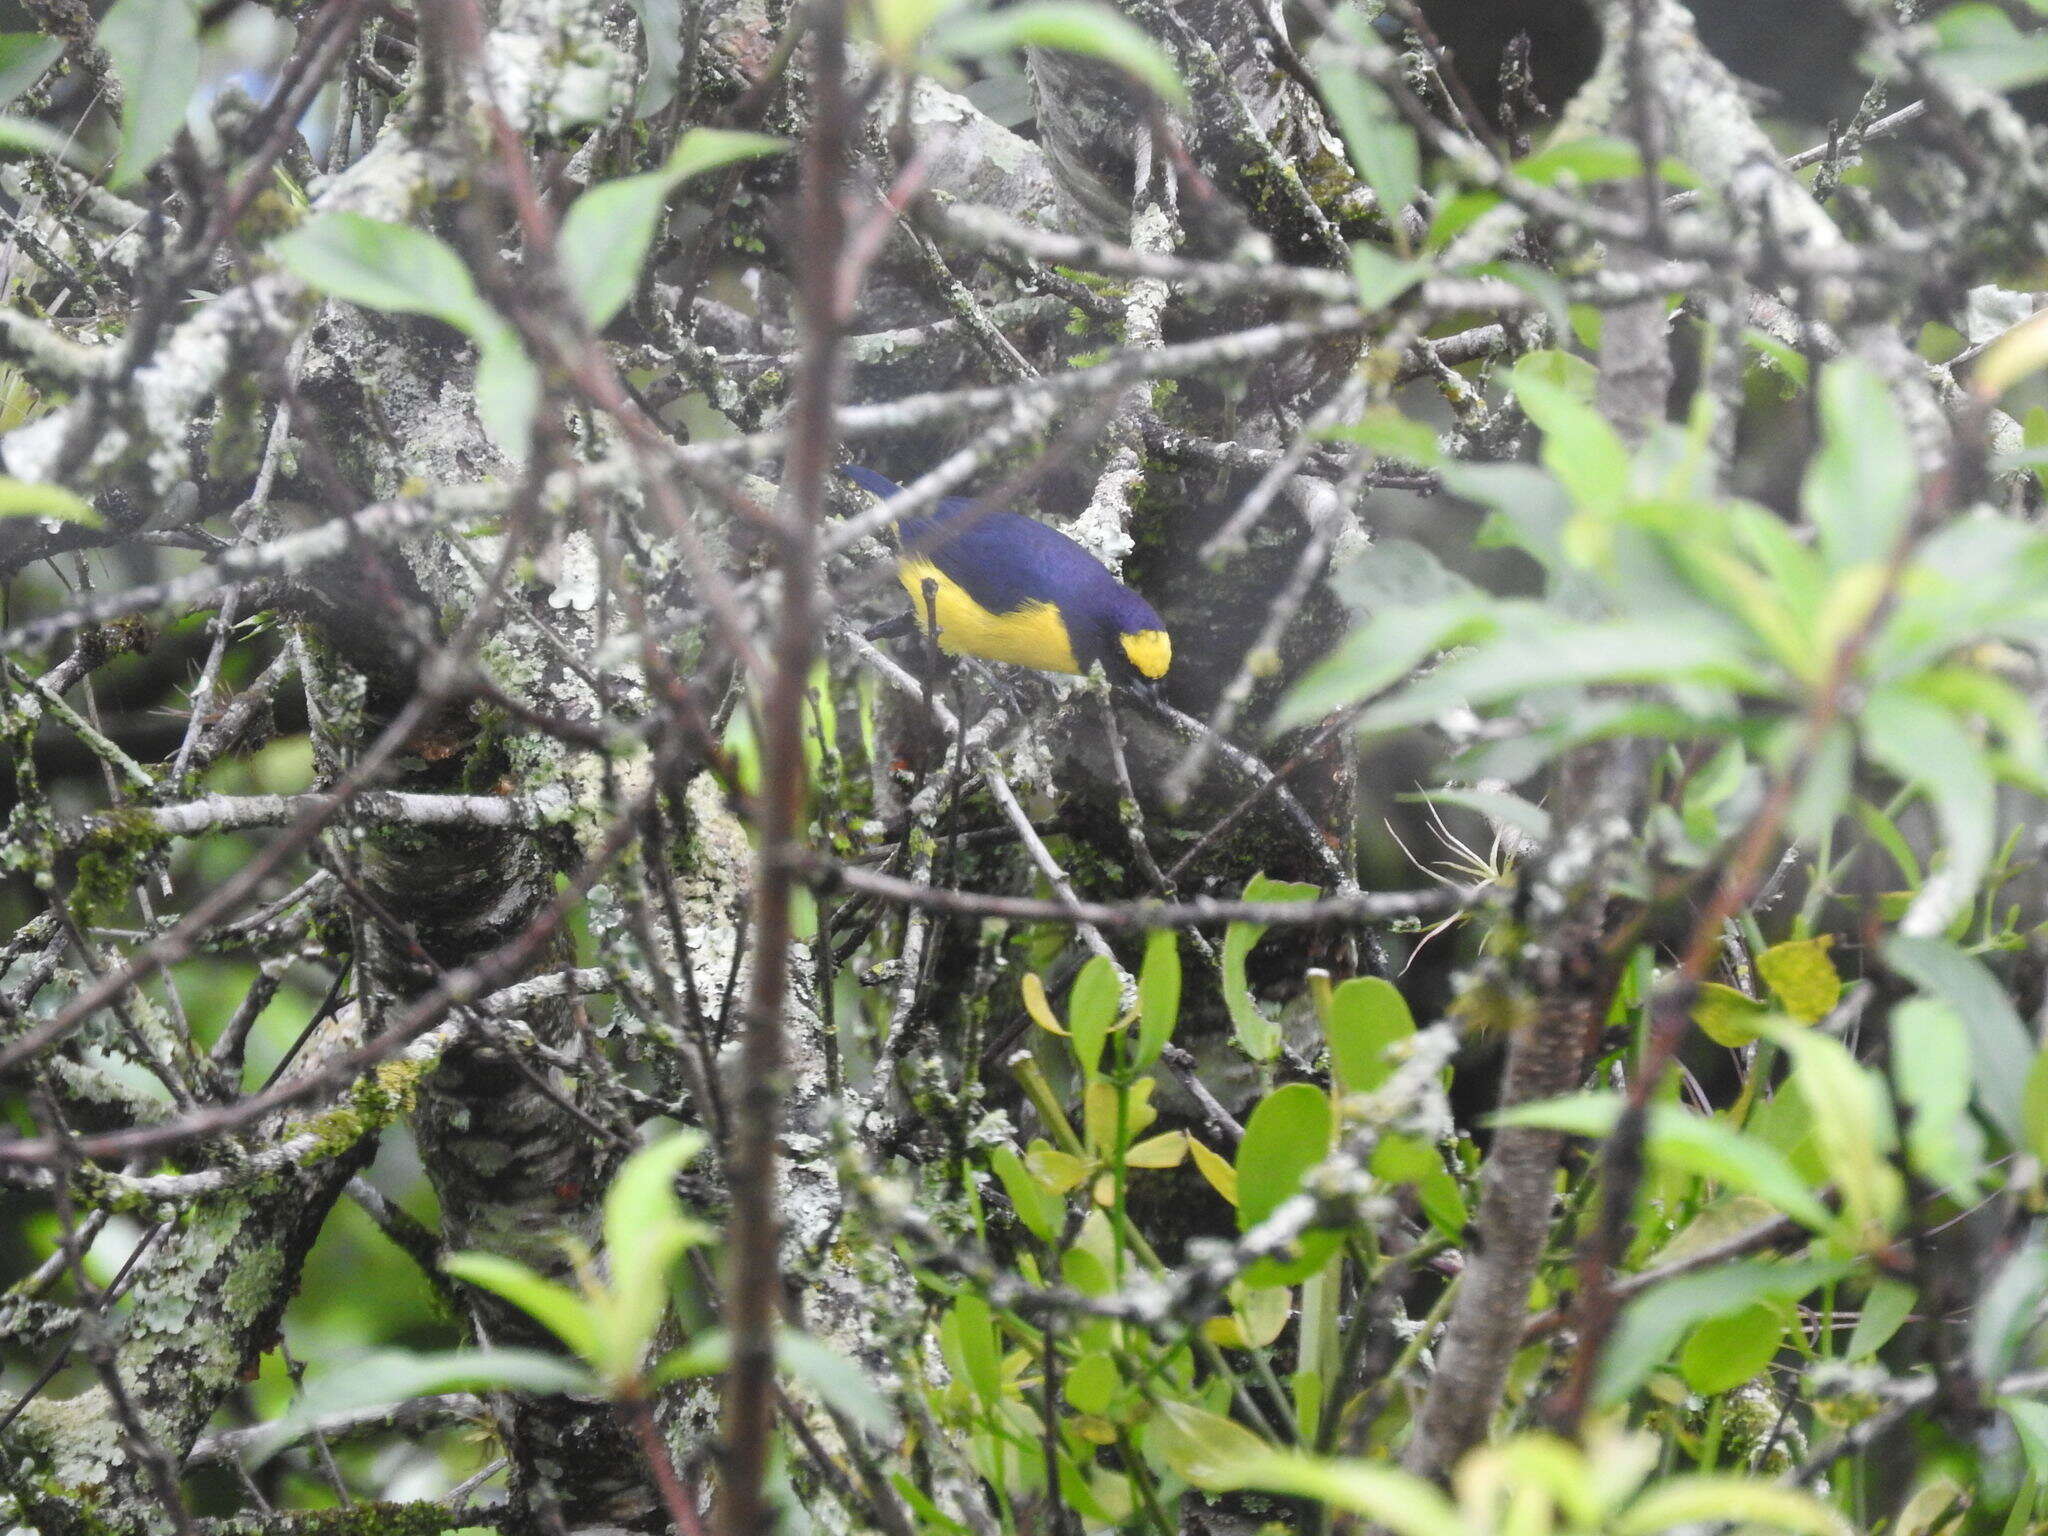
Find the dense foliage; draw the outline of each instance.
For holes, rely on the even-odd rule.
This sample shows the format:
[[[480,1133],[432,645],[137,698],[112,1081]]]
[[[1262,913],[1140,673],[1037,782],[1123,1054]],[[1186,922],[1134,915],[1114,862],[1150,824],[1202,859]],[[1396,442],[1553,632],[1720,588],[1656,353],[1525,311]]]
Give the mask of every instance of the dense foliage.
[[[1758,104],[1674,0],[1596,0],[1575,74],[1540,27],[1481,77],[1416,4],[651,0],[23,3],[36,29],[0,33],[0,739],[1,1513],[36,1533],[1008,1532],[2009,1533],[2048,1528],[2047,895],[2039,818],[2048,789],[2048,141],[2019,96],[2048,78],[2042,5],[1853,0],[1852,111]],[[1155,602],[1174,638],[1164,696],[957,658],[881,627],[902,613],[888,530],[951,494],[1053,520]],[[831,474],[852,460],[906,485],[877,501]]]

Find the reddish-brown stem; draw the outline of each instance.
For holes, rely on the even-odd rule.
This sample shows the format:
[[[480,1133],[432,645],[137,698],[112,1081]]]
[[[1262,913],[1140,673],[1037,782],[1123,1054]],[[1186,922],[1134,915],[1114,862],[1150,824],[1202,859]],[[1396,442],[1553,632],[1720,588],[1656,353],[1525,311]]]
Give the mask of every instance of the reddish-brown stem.
[[[1650,1097],[1683,1043],[1700,986],[1720,949],[1723,928],[1754,899],[1770,871],[1783,825],[1806,773],[1842,713],[1844,699],[1861,655],[1890,615],[1901,577],[1918,536],[1910,528],[1891,551],[1880,594],[1863,623],[1838,647],[1812,700],[1798,755],[1775,782],[1747,828],[1690,935],[1676,971],[1652,996],[1642,1057],[1630,1078],[1624,1111],[1601,1153],[1599,1211],[1578,1258],[1580,1294],[1572,1316],[1579,1341],[1566,1382],[1550,1406],[1550,1418],[1563,1426],[1577,1428],[1587,1409],[1602,1350],[1616,1320],[1620,1298],[1610,1276],[1622,1251],[1641,1174]],[[1936,485],[1928,486],[1924,498],[1929,504],[1939,498]]]
[[[682,1536],[703,1536],[703,1527],[693,1499],[677,1474],[669,1448],[661,1436],[650,1399],[643,1395],[620,1401],[618,1406],[634,1436],[676,1530]]]
[[[786,535],[780,548],[781,600],[763,715],[763,762],[754,899],[754,943],[731,1161],[732,1216],[729,1227],[727,1312],[732,1351],[724,1402],[724,1471],[718,1525],[725,1536],[757,1536],[775,1524],[763,1492],[774,1401],[774,1335],[781,1284],[776,1179],[792,913],[805,820],[807,776],[803,747],[805,693],[820,630],[819,539],[833,445],[835,383],[841,326],[838,267],[846,236],[841,194],[849,129],[844,87],[845,22],[843,0],[825,0],[811,11],[815,107],[802,169],[803,264],[799,297],[803,340],[784,479]]]

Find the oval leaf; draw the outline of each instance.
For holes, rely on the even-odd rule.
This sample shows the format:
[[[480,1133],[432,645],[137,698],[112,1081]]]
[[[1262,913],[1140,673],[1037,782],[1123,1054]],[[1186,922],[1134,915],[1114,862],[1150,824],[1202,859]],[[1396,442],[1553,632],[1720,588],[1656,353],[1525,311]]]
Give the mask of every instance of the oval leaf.
[[[1014,48],[1034,47],[1091,57],[1120,69],[1171,105],[1185,105],[1187,95],[1169,56],[1150,36],[1112,9],[1079,0],[1028,0],[1022,4],[954,21],[940,28],[933,41],[939,50],[957,56],[980,57]]]

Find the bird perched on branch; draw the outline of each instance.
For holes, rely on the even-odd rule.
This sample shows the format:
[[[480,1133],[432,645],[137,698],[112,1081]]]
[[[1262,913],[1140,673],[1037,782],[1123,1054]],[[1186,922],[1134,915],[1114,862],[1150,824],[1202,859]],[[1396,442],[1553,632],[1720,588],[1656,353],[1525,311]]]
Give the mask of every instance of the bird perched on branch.
[[[883,629],[884,635],[931,629],[942,650],[1052,672],[1084,674],[1099,660],[1109,680],[1151,699],[1171,664],[1171,640],[1158,613],[1077,542],[1052,527],[1016,513],[980,507],[969,498],[942,498],[932,516],[904,518],[898,526],[898,577],[911,599],[914,614]],[[847,465],[837,471],[845,478],[885,501],[901,492],[896,484],[864,467]]]

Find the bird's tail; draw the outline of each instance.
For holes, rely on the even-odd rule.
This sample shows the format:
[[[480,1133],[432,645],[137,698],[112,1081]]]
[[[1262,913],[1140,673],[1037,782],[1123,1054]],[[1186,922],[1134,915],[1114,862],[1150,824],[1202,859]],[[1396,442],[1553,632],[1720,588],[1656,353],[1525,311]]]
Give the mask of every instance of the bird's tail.
[[[879,473],[858,465],[846,464],[835,467],[837,474],[879,498],[888,499],[900,494],[902,488]]]

